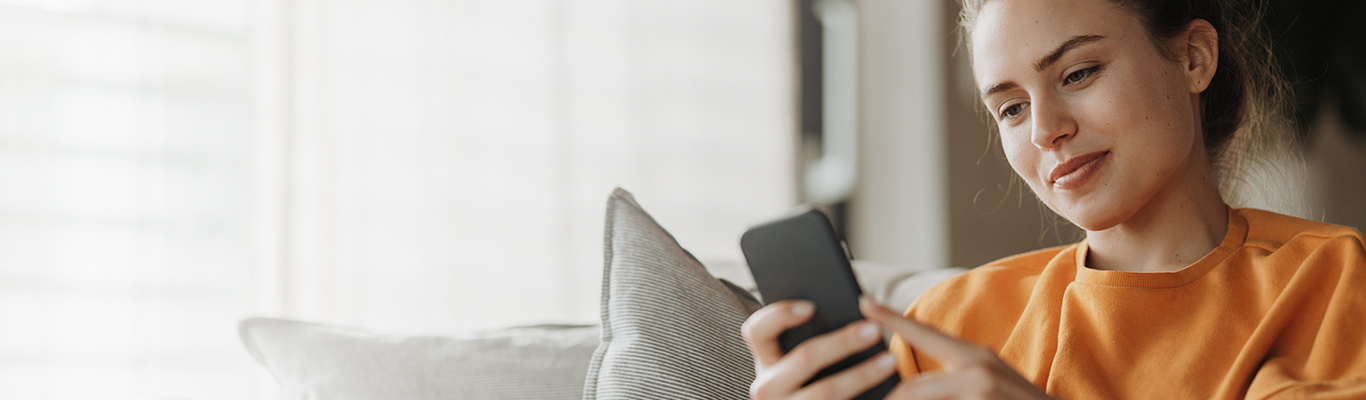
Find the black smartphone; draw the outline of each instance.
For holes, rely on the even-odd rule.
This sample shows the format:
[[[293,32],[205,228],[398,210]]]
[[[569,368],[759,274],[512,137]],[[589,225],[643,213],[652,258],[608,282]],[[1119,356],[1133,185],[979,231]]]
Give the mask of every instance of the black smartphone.
[[[810,301],[816,305],[815,312],[810,321],[786,331],[780,335],[780,343],[784,352],[789,352],[800,343],[812,337],[838,329],[850,323],[865,319],[857,306],[861,291],[850,264],[849,258],[826,215],[818,210],[808,208],[794,215],[751,227],[741,236],[741,246],[765,304],[783,300],[800,299]],[[886,343],[880,342],[870,348],[855,354],[820,371],[807,384],[853,366],[888,349]],[[882,399],[900,381],[899,374],[893,374],[890,378],[859,396],[855,399]]]

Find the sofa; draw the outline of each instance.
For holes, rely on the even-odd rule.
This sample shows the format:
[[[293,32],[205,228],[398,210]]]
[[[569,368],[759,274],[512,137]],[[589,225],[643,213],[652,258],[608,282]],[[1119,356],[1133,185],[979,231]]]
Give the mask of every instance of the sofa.
[[[748,398],[747,389],[754,376],[753,363],[739,333],[741,322],[762,304],[744,263],[700,264],[624,190],[616,189],[608,199],[604,239],[604,273],[601,323],[594,325],[533,325],[447,336],[397,336],[356,328],[268,318],[249,318],[238,324],[242,341],[255,360],[268,370],[291,398],[327,400],[385,399],[573,399]],[[923,290],[964,270],[957,268],[920,269],[855,260],[853,267],[865,294],[891,307],[904,310]]]

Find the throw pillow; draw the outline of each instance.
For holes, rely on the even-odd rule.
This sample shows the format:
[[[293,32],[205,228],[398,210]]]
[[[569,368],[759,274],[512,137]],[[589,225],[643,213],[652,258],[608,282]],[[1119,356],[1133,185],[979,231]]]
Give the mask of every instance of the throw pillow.
[[[739,333],[741,324],[760,304],[742,288],[715,278],[636,202],[628,192],[617,188],[608,199],[604,244],[604,276],[602,300],[602,342],[593,354],[584,388],[584,399],[745,399],[754,377],[754,363]]]
[[[376,334],[360,329],[267,318],[249,318],[238,324],[241,338],[253,357],[270,371],[291,398],[322,400],[532,399],[580,399],[589,359],[598,344],[598,328],[594,326],[547,325],[512,328],[457,337],[405,337]]]

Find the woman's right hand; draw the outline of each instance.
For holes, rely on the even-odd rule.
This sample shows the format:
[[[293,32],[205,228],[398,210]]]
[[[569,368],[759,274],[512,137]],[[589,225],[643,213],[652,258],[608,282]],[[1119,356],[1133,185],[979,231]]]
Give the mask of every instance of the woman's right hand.
[[[804,386],[802,385],[822,369],[872,346],[881,340],[881,327],[868,321],[855,322],[839,329],[804,341],[785,355],[779,345],[779,334],[809,320],[814,312],[814,305],[808,301],[790,300],[772,303],[753,313],[742,326],[742,335],[749,346],[756,363],[756,378],[750,389],[751,397],[755,399],[851,399],[878,384],[896,372],[894,356],[884,352],[857,365]]]

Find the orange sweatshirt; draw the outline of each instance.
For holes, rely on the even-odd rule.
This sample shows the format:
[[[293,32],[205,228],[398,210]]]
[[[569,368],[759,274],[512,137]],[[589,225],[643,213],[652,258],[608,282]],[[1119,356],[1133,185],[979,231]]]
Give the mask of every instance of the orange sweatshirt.
[[[1003,361],[1051,395],[1065,399],[1366,399],[1366,240],[1354,229],[1250,209],[1230,209],[1228,232],[1222,243],[1202,259],[1182,270],[1166,273],[1141,273],[1094,270],[1085,267],[1087,242],[1004,258],[943,282],[921,295],[905,314],[945,332],[995,350]],[[904,379],[941,366],[895,337],[891,346]]]

